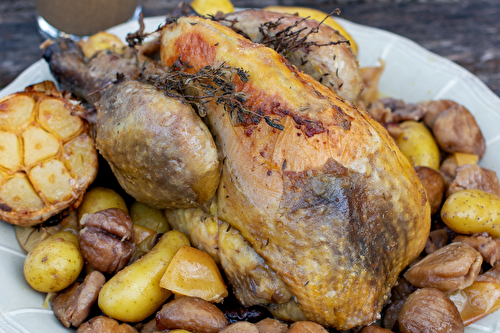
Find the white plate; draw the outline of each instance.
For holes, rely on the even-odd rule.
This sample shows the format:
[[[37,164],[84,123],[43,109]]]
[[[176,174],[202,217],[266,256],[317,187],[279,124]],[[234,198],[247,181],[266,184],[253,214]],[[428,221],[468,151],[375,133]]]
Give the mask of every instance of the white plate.
[[[487,143],[486,153],[480,163],[484,167],[495,170],[500,176],[500,98],[492,92],[476,77],[454,63],[430,52],[411,41],[395,34],[338,19],[359,45],[360,52],[359,59],[361,66],[375,66],[380,58],[387,64],[381,79],[380,88],[386,95],[409,102],[415,102],[433,99],[451,99],[467,107],[475,117],[482,131]],[[0,221],[0,332],[69,332],[58,321],[50,310],[42,307],[45,295],[32,290],[25,281],[22,270],[25,254],[16,239],[13,226]],[[54,80],[44,60],[40,60],[28,68],[13,82],[0,92],[0,97],[23,90],[25,86],[45,80]],[[466,328],[466,333],[493,332],[500,332],[500,310]],[[113,28],[109,31],[124,39],[127,33],[136,31],[139,27],[136,22],[130,22]],[[153,31],[164,22],[164,17],[145,18],[146,31]]]

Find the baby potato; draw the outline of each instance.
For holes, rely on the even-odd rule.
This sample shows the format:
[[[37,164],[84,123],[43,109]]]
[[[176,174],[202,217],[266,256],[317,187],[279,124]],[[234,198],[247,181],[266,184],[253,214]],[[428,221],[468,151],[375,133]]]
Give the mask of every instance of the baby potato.
[[[118,193],[111,189],[102,187],[95,187],[85,193],[82,203],[79,207],[78,214],[78,221],[80,221],[82,216],[86,214],[94,213],[105,209],[112,208],[118,208],[124,210],[128,215],[128,210],[126,204],[124,200]]]
[[[98,304],[101,310],[107,315],[117,320],[129,322],[137,322],[143,320],[155,312],[168,298],[171,294],[171,292],[160,287],[160,281],[173,257],[180,248],[185,245],[190,246],[188,238],[182,233],[178,231],[170,231],[163,235],[159,242],[145,255],[140,259],[129,266],[120,271],[105,284],[99,293]]]
[[[419,166],[425,166],[438,171],[439,165],[439,149],[430,131],[422,123],[414,121],[404,121],[400,125],[402,132],[396,139],[396,142],[401,151],[408,159],[412,163],[414,167]]]
[[[114,52],[119,53],[123,53],[125,49],[125,46],[121,40],[116,36],[112,34],[105,32],[101,31],[89,37],[88,40],[81,42],[80,45],[85,56],[85,57],[89,58],[96,54],[97,52],[108,49]]]
[[[192,8],[200,15],[206,15],[210,14],[215,15],[219,10],[225,14],[230,13],[234,11],[234,7],[230,0],[193,0],[191,3]]]
[[[451,195],[445,202],[441,210],[441,216],[443,221],[453,230],[458,233],[465,234],[481,233],[486,232],[493,237],[500,237],[500,197],[478,189],[471,189],[457,192]]]
[[[130,207],[130,216],[134,224],[151,229],[159,233],[164,233],[170,230],[170,227],[168,223],[162,210],[152,208],[146,205],[136,201]]]
[[[80,273],[83,267],[84,261],[78,245],[78,240],[77,236],[70,232],[57,232],[36,246],[27,256],[24,263],[24,274],[27,281],[32,288],[41,292],[57,292],[66,288],[76,280]]]

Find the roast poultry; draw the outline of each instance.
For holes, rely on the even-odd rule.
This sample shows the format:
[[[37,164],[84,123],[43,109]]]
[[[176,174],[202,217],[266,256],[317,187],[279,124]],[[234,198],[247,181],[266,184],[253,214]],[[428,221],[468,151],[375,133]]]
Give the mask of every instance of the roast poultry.
[[[216,203],[215,218],[199,210],[169,210],[172,224],[198,240],[194,243],[208,251],[222,266],[243,305],[266,304],[279,319],[310,320],[343,330],[375,321],[400,273],[424,248],[430,225],[430,208],[423,188],[408,160],[403,156],[385,130],[364,111],[358,108],[298,69],[270,48],[252,42],[217,22],[195,17],[177,19],[163,28],[161,43],[161,63],[167,67],[179,60],[190,65],[185,70],[192,73],[204,68],[225,65],[246,71],[248,80],[232,76],[235,92],[244,94],[247,107],[253,116],[236,117],[226,106],[214,100],[205,104],[206,119],[222,162],[222,172],[215,198]],[[155,135],[163,136],[165,132],[180,133],[172,126],[159,126],[160,120],[135,124],[144,118],[163,119],[167,125],[172,108],[181,115],[187,112],[186,105],[167,102],[168,97],[155,105],[140,103],[154,93],[155,88],[135,81],[133,76],[125,75],[124,81],[102,86],[97,103],[97,145],[126,190],[140,201],[146,200],[137,193],[144,183],[137,180],[140,168],[126,166],[139,164],[152,173],[161,173],[172,157],[167,154],[158,161],[159,147],[155,146]],[[99,82],[99,76],[90,77],[64,67],[67,47],[60,41],[46,54],[51,68],[61,82],[74,80],[74,75]],[[158,195],[169,191],[170,182],[167,178],[146,181],[147,198],[156,197],[155,206],[165,208],[205,207],[199,201],[188,199],[179,206]],[[186,140],[179,142],[168,133],[164,140],[182,149],[182,157],[198,161],[208,152]],[[120,117],[130,117],[135,121],[122,122]],[[91,61],[94,70],[98,56]],[[90,64],[81,59],[88,70]]]
[[[208,103],[207,110],[209,125],[224,160],[221,180],[217,194],[218,216],[238,230],[255,251],[288,287],[305,317],[327,326],[345,329],[374,321],[402,269],[418,255],[423,248],[429,228],[430,212],[425,193],[410,164],[401,154],[385,130],[364,111],[356,108],[316,81],[296,69],[270,48],[252,43],[228,28],[211,21],[192,17],[181,19],[163,29],[161,57],[164,66],[169,66],[178,58],[190,64],[193,71],[223,62],[233,67],[240,67],[248,71],[250,82],[236,82],[237,90],[245,93],[252,108],[274,117],[285,127],[281,132],[263,122],[252,124],[235,122],[220,104]]]

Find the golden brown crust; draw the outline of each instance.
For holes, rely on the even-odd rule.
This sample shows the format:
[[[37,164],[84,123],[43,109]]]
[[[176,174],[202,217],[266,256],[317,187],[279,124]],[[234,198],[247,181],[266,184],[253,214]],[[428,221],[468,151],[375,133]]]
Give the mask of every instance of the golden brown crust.
[[[164,65],[170,65],[178,58],[193,65],[193,70],[222,63],[248,71],[251,80],[247,83],[237,82],[237,90],[245,92],[250,106],[284,125],[283,132],[262,122],[253,125],[235,124],[222,105],[207,104],[208,119],[221,153],[225,157],[218,195],[219,216],[238,229],[254,249],[290,288],[307,319],[340,329],[347,329],[374,321],[402,269],[424,249],[430,224],[430,208],[423,188],[411,165],[399,151],[386,131],[364,111],[354,107],[308,76],[300,72],[272,50],[249,42],[229,29],[213,22],[197,18],[182,18],[164,29],[162,39],[162,60]]]

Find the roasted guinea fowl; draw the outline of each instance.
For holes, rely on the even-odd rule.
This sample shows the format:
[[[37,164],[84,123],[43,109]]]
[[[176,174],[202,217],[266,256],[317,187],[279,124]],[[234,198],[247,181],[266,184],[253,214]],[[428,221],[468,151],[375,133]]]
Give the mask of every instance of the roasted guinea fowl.
[[[210,130],[216,138],[217,149],[222,158],[222,176],[218,184],[216,218],[194,208],[168,211],[170,223],[190,236],[194,244],[210,253],[223,268],[237,296],[244,305],[265,304],[279,318],[294,320],[310,320],[340,329],[347,329],[375,321],[399,274],[424,248],[430,224],[430,208],[423,188],[408,160],[401,154],[385,130],[367,114],[299,70],[272,49],[253,43],[217,22],[192,17],[178,19],[162,30],[162,63],[169,67],[179,60],[190,65],[186,70],[193,73],[205,67],[216,67],[223,64],[248,71],[248,81],[238,76],[232,77],[236,92],[244,94],[249,113],[242,115],[215,100],[204,105]],[[154,88],[132,80],[133,76],[125,74],[125,81],[102,89],[97,97],[98,124],[115,130],[99,129],[97,142],[101,151],[111,149],[109,160],[119,155],[123,169],[114,168],[119,177],[136,177],[135,168],[125,169],[126,164],[139,162],[151,172],[160,173],[168,158],[156,163],[154,157],[154,134],[162,136],[172,128],[165,125],[142,140],[140,135],[125,134],[131,131],[150,131],[160,120],[138,126],[132,121],[120,122],[123,113],[154,119],[164,113],[168,125],[168,102],[159,103],[160,107],[145,109],[140,101],[155,93]],[[65,54],[66,47],[59,42],[46,54],[51,68],[61,82],[75,82],[74,76],[95,81],[99,76],[88,77],[78,71],[89,69],[89,63],[83,58],[84,66],[63,68],[71,54]],[[176,142],[183,158],[202,157],[207,153],[187,142]],[[162,192],[168,185],[156,180],[147,190]],[[93,74],[98,70],[97,57],[104,57],[104,53],[91,60]],[[103,122],[99,112],[110,115],[110,122]],[[104,130],[108,139],[99,141]],[[138,198],[148,205],[151,201]],[[132,149],[137,144],[141,149]]]
[[[64,89],[71,91],[95,106],[97,110],[97,133],[96,140],[97,148],[110,165],[121,186],[137,200],[159,209],[176,207],[180,208],[202,206],[213,197],[219,182],[220,175],[219,158],[212,136],[207,127],[190,106],[178,100],[167,97],[151,85],[135,81],[140,71],[135,57],[118,55],[111,52],[102,52],[89,60],[85,59],[79,46],[69,40],[58,40],[58,42],[48,47],[44,54],[52,72]],[[124,77],[117,81],[117,72]]]
[[[249,107],[260,114],[272,117],[283,125],[283,130],[276,129],[264,122],[241,122],[215,102],[206,104],[208,121],[220,152],[224,159],[222,176],[217,195],[218,216],[240,232],[243,238],[263,260],[264,264],[283,282],[294,296],[292,301],[275,307],[275,314],[297,320],[305,318],[343,330],[377,320],[382,306],[402,269],[418,256],[424,247],[430,225],[430,208],[423,188],[408,160],[403,156],[385,130],[364,111],[356,108],[316,81],[299,71],[271,49],[251,42],[230,29],[212,21],[191,17],[179,19],[162,30],[161,58],[164,66],[170,66],[179,58],[192,66],[190,70],[195,71],[206,66],[217,66],[223,62],[232,67],[242,68],[248,72],[249,81],[245,83],[235,77],[236,91],[245,93]],[[231,256],[237,256],[239,251],[232,251]],[[239,265],[245,265],[244,257]]]

